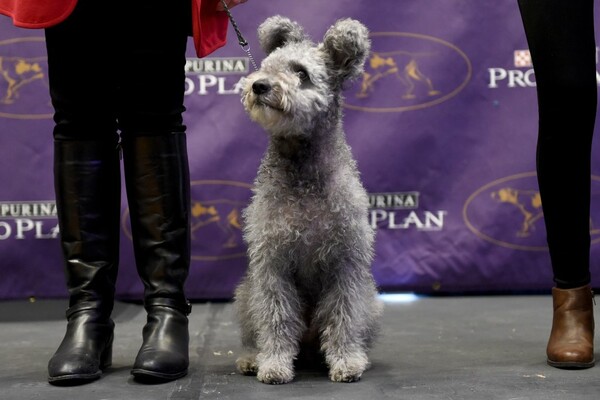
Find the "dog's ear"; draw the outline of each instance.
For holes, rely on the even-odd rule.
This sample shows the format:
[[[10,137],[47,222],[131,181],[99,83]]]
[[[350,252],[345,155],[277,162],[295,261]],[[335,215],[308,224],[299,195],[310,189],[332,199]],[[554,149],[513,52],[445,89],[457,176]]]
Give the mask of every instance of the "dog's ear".
[[[370,42],[368,29],[359,21],[347,18],[339,20],[326,31],[323,41],[323,49],[329,56],[331,69],[337,73],[339,79],[343,81],[356,78],[364,71],[364,63],[370,51]]]
[[[265,20],[258,28],[258,38],[262,49],[268,54],[275,50],[277,48],[282,47],[287,44],[307,40],[307,38],[302,27],[297,23],[285,17],[279,16],[272,16]]]

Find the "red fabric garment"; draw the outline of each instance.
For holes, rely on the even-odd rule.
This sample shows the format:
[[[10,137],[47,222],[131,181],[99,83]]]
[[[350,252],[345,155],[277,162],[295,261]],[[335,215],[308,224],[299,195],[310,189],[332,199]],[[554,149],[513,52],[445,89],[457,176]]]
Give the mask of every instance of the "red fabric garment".
[[[75,7],[77,0],[0,0],[0,13],[11,17],[15,26],[26,28],[46,28],[58,24],[68,17]],[[228,25],[228,17],[226,12],[216,11],[217,0],[192,0],[192,21],[194,46],[198,57],[204,57],[225,45]]]
[[[192,19],[194,46],[198,57],[204,57],[226,44],[226,39],[228,24],[228,17],[226,12],[216,10],[218,0],[192,0]]]
[[[61,22],[69,16],[77,4],[77,0],[0,0],[0,13],[11,17],[15,26],[26,28],[44,28],[52,26]]]

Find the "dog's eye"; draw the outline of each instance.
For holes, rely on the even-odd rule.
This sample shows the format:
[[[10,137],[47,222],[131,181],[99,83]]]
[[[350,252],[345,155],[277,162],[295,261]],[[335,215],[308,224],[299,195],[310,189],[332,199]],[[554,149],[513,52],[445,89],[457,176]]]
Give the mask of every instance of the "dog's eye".
[[[300,81],[303,82],[308,81],[310,78],[307,71],[306,70],[302,65],[293,63],[291,66],[292,71],[296,74]]]
[[[308,80],[309,77],[307,72],[303,69],[300,69],[296,71],[296,73],[299,79],[304,82],[304,81]]]

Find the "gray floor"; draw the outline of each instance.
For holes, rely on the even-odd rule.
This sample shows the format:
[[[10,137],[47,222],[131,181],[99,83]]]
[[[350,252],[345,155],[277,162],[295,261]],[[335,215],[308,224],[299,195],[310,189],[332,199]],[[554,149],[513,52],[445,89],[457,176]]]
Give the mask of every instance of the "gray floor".
[[[600,365],[589,370],[574,371],[553,369],[545,364],[545,346],[551,320],[551,297],[544,295],[526,296],[426,297],[407,303],[386,303],[382,336],[371,354],[372,366],[358,383],[333,383],[328,380],[325,372],[317,370],[300,370],[292,383],[279,386],[264,385],[252,377],[243,376],[235,372],[234,361],[240,349],[237,327],[231,303],[195,303],[190,325],[191,341],[191,367],[189,375],[177,381],[158,385],[143,385],[132,380],[129,371],[139,346],[145,315],[143,308],[138,305],[119,303],[115,309],[116,333],[114,346],[113,367],[107,370],[101,379],[87,385],[72,387],[52,387],[46,381],[46,364],[62,337],[65,325],[62,315],[65,305],[64,301],[0,302],[0,399],[14,400],[25,399],[65,400],[150,399],[338,399],[342,400],[419,399],[600,399]]]

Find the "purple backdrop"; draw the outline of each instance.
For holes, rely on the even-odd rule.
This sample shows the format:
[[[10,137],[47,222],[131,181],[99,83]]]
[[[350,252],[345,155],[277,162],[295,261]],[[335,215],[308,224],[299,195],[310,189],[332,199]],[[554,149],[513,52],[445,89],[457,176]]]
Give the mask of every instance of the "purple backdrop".
[[[535,82],[516,2],[491,2],[452,0],[418,0],[369,2],[356,0],[285,2],[263,2],[255,0],[232,10],[257,62],[264,56],[257,43],[256,28],[268,15],[281,14],[299,21],[316,41],[337,18],[352,17],[363,21],[371,31],[372,49],[363,77],[346,90],[345,123],[347,135],[371,198],[370,219],[378,229],[374,275],[382,290],[433,292],[547,290],[552,284],[540,202],[534,169],[537,116]],[[66,293],[60,252],[52,178],[52,126],[43,31],[15,29],[8,18],[0,18],[0,220],[0,298],[65,297]],[[229,298],[246,267],[245,249],[240,232],[240,214],[250,196],[250,188],[267,141],[265,133],[247,118],[240,103],[238,82],[253,69],[231,30],[228,45],[204,60],[194,58],[190,41],[187,75],[186,116],[192,185],[193,246],[188,295],[194,299]],[[133,263],[126,198],[122,202],[121,264],[118,283],[119,298],[137,298],[143,290]],[[592,183],[592,271],[595,286],[600,283],[599,258],[600,225],[598,147],[595,141]],[[569,187],[565,189],[565,212],[569,211]]]

